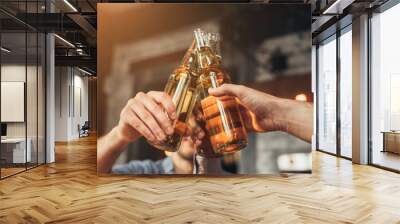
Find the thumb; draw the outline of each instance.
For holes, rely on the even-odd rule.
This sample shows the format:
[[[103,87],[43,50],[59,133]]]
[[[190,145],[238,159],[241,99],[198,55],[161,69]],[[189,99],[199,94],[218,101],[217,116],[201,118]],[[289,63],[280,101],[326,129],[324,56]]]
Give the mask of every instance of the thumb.
[[[208,90],[210,95],[217,96],[215,97],[222,96],[227,96],[225,95],[232,96],[239,97],[239,96],[241,92],[241,86],[233,84],[223,84],[222,86],[215,88],[211,88]]]

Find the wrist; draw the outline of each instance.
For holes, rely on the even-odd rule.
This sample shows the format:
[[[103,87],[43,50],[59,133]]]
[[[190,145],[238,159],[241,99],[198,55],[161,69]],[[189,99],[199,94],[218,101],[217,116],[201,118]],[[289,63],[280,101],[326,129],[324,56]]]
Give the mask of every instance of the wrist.
[[[279,108],[276,109],[282,111],[276,115],[277,117],[276,119],[278,130],[288,133],[308,142],[311,142],[311,138],[313,131],[313,108],[312,104],[304,102],[300,102],[295,100],[286,99],[282,99],[281,103],[279,103]]]
[[[281,98],[277,98],[275,104],[273,113],[272,117],[274,117],[273,121],[276,128],[276,131],[280,131],[287,132],[288,128],[288,114],[290,114],[292,109],[292,104],[291,100]]]
[[[124,130],[119,126],[115,126],[112,131],[114,138],[117,142],[117,143],[121,148],[124,147],[134,140],[140,136],[136,136],[132,139],[129,139],[124,132]]]

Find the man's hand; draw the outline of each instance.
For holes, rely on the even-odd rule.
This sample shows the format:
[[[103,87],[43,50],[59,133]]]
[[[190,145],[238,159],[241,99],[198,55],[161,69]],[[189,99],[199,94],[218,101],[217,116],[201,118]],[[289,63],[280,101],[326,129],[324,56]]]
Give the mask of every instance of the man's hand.
[[[142,136],[156,145],[165,140],[166,136],[173,133],[173,120],[177,119],[175,108],[171,98],[166,93],[151,91],[146,94],[141,92],[127,102],[126,106],[122,109],[119,122],[117,126],[113,128],[110,132],[98,139],[97,167],[99,173],[108,173],[116,160],[127,144]]]
[[[143,135],[148,141],[156,144],[164,141],[167,135],[171,135],[174,131],[173,126],[173,121],[177,118],[174,104],[170,96],[163,92],[151,91],[147,93],[139,92],[134,98],[130,99],[121,112],[119,124],[116,129],[121,141],[128,143]]]
[[[306,141],[311,142],[311,138],[313,130],[313,106],[309,103],[280,98],[240,85],[228,84],[224,84],[216,89],[209,89],[209,94],[216,96],[233,96],[237,98],[241,107],[241,111],[247,130],[259,132],[276,131],[284,131],[289,133]]]
[[[271,131],[275,131],[280,129],[279,123],[276,121],[278,111],[277,110],[281,99],[265,93],[240,85],[228,84],[223,84],[222,86],[215,89],[209,89],[209,94],[216,96],[232,96],[236,97],[239,101],[239,105],[242,117],[243,117],[246,128],[250,131],[262,132]]]

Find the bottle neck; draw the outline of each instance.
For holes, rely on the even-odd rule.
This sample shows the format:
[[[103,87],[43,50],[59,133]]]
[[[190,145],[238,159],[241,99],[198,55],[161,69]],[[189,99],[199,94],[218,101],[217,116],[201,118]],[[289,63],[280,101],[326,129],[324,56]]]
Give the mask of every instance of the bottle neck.
[[[184,66],[191,63],[192,60],[193,62],[193,56],[195,48],[195,41],[193,40],[190,46],[185,53],[184,57],[183,57],[180,65],[183,66]]]
[[[200,29],[196,29],[194,32],[195,39],[196,45],[196,51],[197,59],[199,70],[205,69],[205,68],[214,66],[218,66],[220,61],[216,55],[216,53],[212,47],[210,43],[217,43],[217,38],[212,38],[213,36],[211,35],[206,33]]]
[[[197,53],[198,60],[198,64],[201,69],[202,69],[213,66],[219,66],[220,63],[218,62],[221,60],[218,60],[215,54],[210,47],[206,46],[199,48],[198,51],[198,55]]]

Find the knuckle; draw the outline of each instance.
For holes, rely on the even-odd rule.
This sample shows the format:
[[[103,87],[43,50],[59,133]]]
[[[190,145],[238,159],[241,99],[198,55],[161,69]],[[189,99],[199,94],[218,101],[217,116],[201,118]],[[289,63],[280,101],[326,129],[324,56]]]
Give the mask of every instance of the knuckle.
[[[168,97],[169,95],[165,92],[161,92],[161,96],[164,97]]]
[[[144,93],[140,91],[140,92],[137,93],[136,96],[137,97],[141,98],[142,97],[145,95]]]
[[[136,99],[132,98],[128,100],[127,105],[131,105],[136,101],[134,100]]]
[[[175,104],[172,100],[172,98],[169,98],[168,109],[174,111],[176,108]]]
[[[129,100],[128,105],[128,106],[132,108],[133,107],[137,106],[138,100],[137,100],[134,98],[133,98]]]
[[[158,117],[158,119],[162,125],[167,126],[168,128],[169,124],[169,121],[166,116],[160,114]]]
[[[171,97],[168,97],[166,101],[166,105],[165,103],[166,106],[165,106],[167,110],[172,111],[174,111],[176,107],[174,102],[173,102]]]

